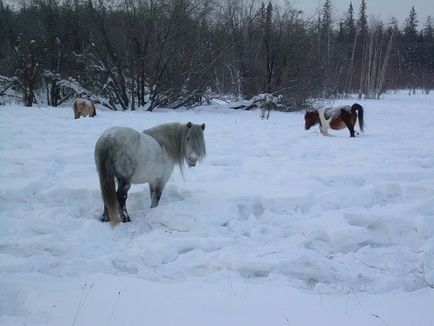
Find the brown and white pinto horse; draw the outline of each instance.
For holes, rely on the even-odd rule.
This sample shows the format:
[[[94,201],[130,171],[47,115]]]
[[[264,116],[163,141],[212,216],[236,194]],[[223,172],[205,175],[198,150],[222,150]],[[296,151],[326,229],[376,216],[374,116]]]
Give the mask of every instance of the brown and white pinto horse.
[[[73,105],[74,115],[74,119],[76,119],[80,118],[80,116],[86,117],[88,116],[92,117],[96,116],[96,109],[94,103],[90,100],[81,98],[77,98],[74,102]]]
[[[326,136],[328,128],[339,130],[347,127],[350,132],[350,137],[355,137],[354,127],[358,118],[360,131],[364,132],[364,114],[363,107],[359,104],[355,103],[351,106],[348,105],[334,108],[329,108],[306,112],[305,117],[305,130],[309,129],[316,124],[320,124],[320,131]]]

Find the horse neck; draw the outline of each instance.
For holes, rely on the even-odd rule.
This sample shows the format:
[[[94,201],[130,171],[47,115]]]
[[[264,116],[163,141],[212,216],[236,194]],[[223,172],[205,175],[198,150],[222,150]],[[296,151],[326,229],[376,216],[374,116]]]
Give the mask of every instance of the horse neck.
[[[325,115],[326,111],[325,109],[321,109],[319,110],[318,111],[318,118],[321,126],[326,127],[328,127],[329,124],[332,119],[333,114],[332,113],[328,119]]]
[[[318,111],[316,111],[314,115],[314,124],[311,126],[315,126],[316,124],[320,124],[321,122],[320,115]]]
[[[164,148],[171,159],[176,163],[182,166],[185,154],[184,151],[184,133],[185,131],[182,124],[177,123],[173,123],[169,124],[162,125],[149,129],[145,130],[144,133],[152,137]]]

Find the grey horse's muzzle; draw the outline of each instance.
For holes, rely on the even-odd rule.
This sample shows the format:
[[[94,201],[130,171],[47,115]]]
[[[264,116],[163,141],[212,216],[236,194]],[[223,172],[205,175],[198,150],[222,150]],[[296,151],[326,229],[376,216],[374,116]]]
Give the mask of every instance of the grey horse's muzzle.
[[[194,155],[190,155],[187,159],[187,163],[189,167],[193,167],[196,166],[198,159],[197,155],[193,154]]]

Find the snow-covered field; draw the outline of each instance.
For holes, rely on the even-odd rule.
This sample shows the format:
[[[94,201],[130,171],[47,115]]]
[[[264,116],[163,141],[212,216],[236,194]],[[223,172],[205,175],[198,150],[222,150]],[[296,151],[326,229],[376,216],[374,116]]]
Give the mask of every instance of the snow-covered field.
[[[99,110],[96,118],[73,119],[72,108],[26,108],[18,106],[0,107],[0,325],[434,325],[434,96],[399,93],[380,100],[358,100],[365,108],[366,131],[357,138],[350,138],[348,130],[330,131],[330,137],[321,136],[317,127],[305,132],[303,113],[272,112],[270,120],[259,120],[259,111],[234,111],[217,104],[192,110],[144,112],[115,112]],[[132,185],[127,203],[132,221],[114,229],[98,220],[103,210],[93,156],[94,144],[104,130],[112,125],[128,126],[141,130],[158,124],[172,121],[206,123],[207,159],[197,167],[185,170],[185,181],[177,168],[165,189],[159,207],[151,210],[147,185]],[[341,100],[333,105],[352,103],[355,100]]]

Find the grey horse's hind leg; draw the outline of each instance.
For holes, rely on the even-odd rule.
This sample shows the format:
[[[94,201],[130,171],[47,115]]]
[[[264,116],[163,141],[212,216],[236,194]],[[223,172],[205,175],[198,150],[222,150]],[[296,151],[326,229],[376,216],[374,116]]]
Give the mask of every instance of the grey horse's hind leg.
[[[103,222],[110,222],[110,221],[107,210],[106,206],[104,204],[104,210],[102,218],[100,220]]]
[[[164,186],[160,185],[161,184],[153,185],[149,184],[151,200],[151,208],[158,206],[161,196]]]
[[[118,188],[116,193],[118,202],[119,202],[120,212],[122,218],[122,222],[131,222],[126,206],[126,200],[128,196],[128,189],[129,191],[131,185],[130,183],[122,182],[118,182]],[[102,222],[110,222],[106,206],[104,204],[104,210],[103,215],[101,219]]]
[[[126,200],[128,196],[128,190],[130,189],[131,183],[123,181],[119,181],[118,184],[118,188],[116,193],[119,204],[121,217],[122,217],[122,222],[131,222],[126,206]]]

